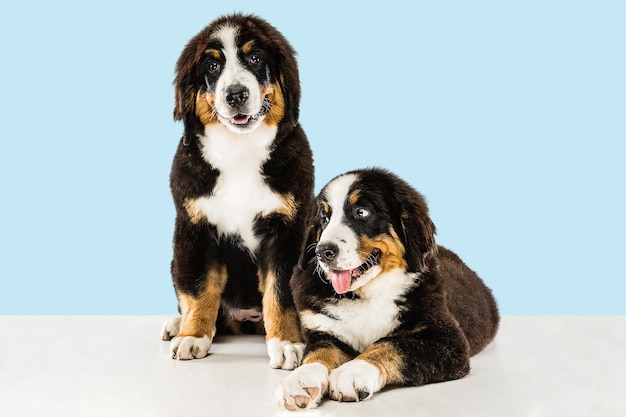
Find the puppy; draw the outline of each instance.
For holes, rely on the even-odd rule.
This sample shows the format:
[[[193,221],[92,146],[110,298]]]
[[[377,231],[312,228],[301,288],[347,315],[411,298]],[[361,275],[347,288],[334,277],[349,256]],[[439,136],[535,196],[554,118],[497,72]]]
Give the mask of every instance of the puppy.
[[[469,372],[471,356],[481,351],[495,336],[499,321],[497,306],[491,292],[480,279],[456,254],[435,244],[435,227],[430,218],[424,198],[406,183],[390,172],[378,169],[366,169],[347,173],[337,177],[325,186],[317,198],[317,213],[310,227],[298,270],[292,278],[291,285],[306,341],[304,364],[292,372],[275,391],[279,403],[288,410],[315,408],[325,395],[337,401],[358,401],[368,398],[388,385],[415,386],[461,378]]]
[[[305,220],[313,198],[313,161],[309,144],[298,122],[300,93],[299,75],[294,50],[279,31],[261,18],[251,15],[233,14],[216,19],[188,42],[178,60],[176,68],[174,118],[184,122],[184,131],[172,164],[170,182],[176,213],[171,272],[181,316],[165,322],[162,331],[163,340],[171,340],[171,357],[182,360],[207,357],[218,327],[237,333],[247,330],[265,332],[270,363],[273,368],[292,369],[300,363],[303,347],[298,318],[289,287],[289,280],[298,260],[306,229]]]

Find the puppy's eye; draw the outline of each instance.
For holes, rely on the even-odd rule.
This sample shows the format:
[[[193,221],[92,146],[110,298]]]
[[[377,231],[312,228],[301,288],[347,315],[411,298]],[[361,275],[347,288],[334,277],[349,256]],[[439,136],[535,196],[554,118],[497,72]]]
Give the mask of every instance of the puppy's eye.
[[[360,207],[354,209],[354,216],[357,218],[365,218],[369,216],[370,214],[370,213],[367,209]]]
[[[261,62],[261,58],[258,54],[254,53],[249,55],[248,55],[247,59],[249,64],[254,65],[258,64]]]
[[[219,71],[220,69],[220,64],[216,61],[210,61],[207,66],[207,71],[210,73],[215,73]]]
[[[320,215],[320,221],[322,225],[326,225],[329,222],[330,218],[329,214],[325,212],[321,212]]]

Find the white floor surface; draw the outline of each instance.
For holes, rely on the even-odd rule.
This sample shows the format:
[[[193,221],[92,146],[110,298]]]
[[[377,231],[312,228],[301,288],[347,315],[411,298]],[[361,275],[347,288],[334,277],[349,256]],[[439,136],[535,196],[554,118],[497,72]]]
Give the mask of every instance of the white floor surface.
[[[0,417],[32,416],[221,416],[394,416],[626,416],[626,317],[503,317],[497,340],[484,351],[473,358],[471,374],[460,380],[420,387],[387,389],[360,403],[341,403],[325,400],[317,410],[293,413],[281,410],[274,401],[274,388],[288,372],[269,368],[263,337],[253,336],[217,338],[209,358],[183,362],[169,359],[169,343],[160,341],[159,329],[166,317],[146,316],[0,316]]]

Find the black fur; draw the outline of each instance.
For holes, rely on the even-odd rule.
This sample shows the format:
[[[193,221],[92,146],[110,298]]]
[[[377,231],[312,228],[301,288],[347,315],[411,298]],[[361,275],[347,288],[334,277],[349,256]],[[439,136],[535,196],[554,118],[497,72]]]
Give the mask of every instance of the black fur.
[[[170,178],[171,190],[176,209],[173,258],[171,272],[179,303],[183,296],[201,310],[217,308],[214,304],[208,305],[200,298],[213,283],[209,282],[210,272],[225,267],[227,272],[223,292],[214,294],[221,304],[220,314],[227,318],[227,312],[242,308],[261,308],[265,282],[270,275],[275,276],[275,284],[271,295],[280,311],[294,310],[293,300],[289,288],[289,280],[300,253],[300,247],[305,231],[305,222],[313,196],[313,169],[312,154],[306,136],[298,123],[300,90],[295,52],[284,37],[272,26],[256,16],[236,14],[218,18],[189,41],[178,61],[175,81],[176,99],[173,118],[184,121],[184,131],[173,161]],[[286,205],[283,211],[255,217],[252,227],[260,243],[256,252],[251,253],[244,247],[238,234],[220,236],[211,218],[195,219],[190,215],[187,203],[201,197],[210,198],[221,172],[203,158],[200,136],[205,134],[205,126],[198,113],[198,97],[213,93],[211,87],[219,73],[209,74],[213,58],[204,52],[210,47],[221,49],[212,36],[225,23],[239,28],[238,46],[253,39],[255,52],[263,55],[262,67],[248,66],[263,86],[270,85],[284,97],[284,104],[270,103],[284,111],[277,125],[277,133],[271,144],[269,157],[260,168],[263,181],[277,195],[292,197],[293,206]],[[186,322],[195,320],[189,312],[181,311],[183,318],[179,335],[199,337],[210,334],[213,329],[199,321],[184,328]],[[298,342],[300,335],[282,334],[280,329],[265,329],[275,337]],[[298,322],[289,324],[291,329],[298,329]],[[250,190],[236,190],[245,195]],[[169,333],[164,338],[177,336]]]
[[[482,350],[495,336],[499,321],[497,306],[491,292],[482,281],[457,255],[435,243],[435,227],[430,218],[424,198],[408,184],[390,172],[380,169],[366,169],[349,172],[357,176],[348,193],[358,190],[358,202],[353,205],[346,199],[344,223],[359,236],[375,240],[385,236],[391,240],[390,230],[395,231],[403,249],[407,286],[406,292],[397,300],[399,325],[360,352],[347,336],[317,327],[307,327],[305,316],[324,315],[329,320],[341,320],[349,327],[359,314],[362,294],[359,288],[352,293],[336,294],[323,271],[318,268],[315,249],[326,224],[322,208],[328,184],[317,198],[318,210],[308,228],[306,243],[299,262],[299,271],[292,277],[291,284],[297,308],[303,318],[303,329],[306,343],[304,363],[320,362],[332,370],[352,359],[362,359],[382,370],[383,385],[421,385],[461,378],[469,372],[471,356]],[[331,398],[347,401],[359,400],[373,392],[348,398],[336,392],[342,388],[330,386],[329,391]],[[350,314],[343,318],[330,314],[329,306],[343,305]],[[299,395],[295,407],[307,407],[320,399]],[[349,214],[360,208],[366,208],[370,214],[366,220],[356,219]],[[290,384],[285,384],[285,407],[292,410],[294,405],[290,403]],[[328,355],[329,349],[336,349],[342,358],[339,362],[325,358],[338,355]],[[372,282],[386,279],[385,271],[360,288],[365,288]],[[385,349],[386,355],[371,355],[377,346]]]

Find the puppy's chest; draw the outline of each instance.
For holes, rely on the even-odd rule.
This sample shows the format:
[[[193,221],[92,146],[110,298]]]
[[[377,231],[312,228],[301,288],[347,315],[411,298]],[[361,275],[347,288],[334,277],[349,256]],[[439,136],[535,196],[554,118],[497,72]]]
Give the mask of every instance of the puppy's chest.
[[[363,352],[366,348],[378,340],[391,334],[400,324],[400,315],[403,311],[404,294],[413,282],[411,276],[403,271],[394,271],[378,278],[366,286],[360,298],[356,299],[344,298],[335,303],[327,305],[321,313],[313,313],[309,311],[301,316],[302,324],[309,329],[327,332],[352,347],[359,352]]]
[[[262,176],[262,166],[270,156],[269,147],[273,139],[272,132],[266,132],[263,127],[261,132],[240,135],[218,131],[210,132],[201,139],[203,146],[203,158],[220,172],[215,185],[211,193],[196,200],[194,209],[202,213],[211,224],[215,225],[220,235],[238,235],[243,245],[252,252],[256,251],[259,241],[253,230],[255,219],[281,209],[285,204],[280,195],[271,190]]]

